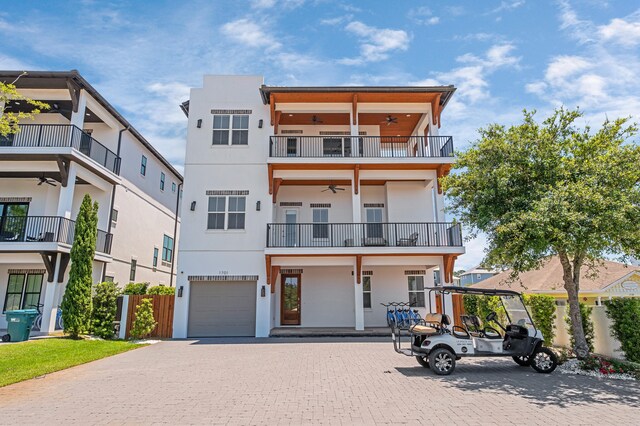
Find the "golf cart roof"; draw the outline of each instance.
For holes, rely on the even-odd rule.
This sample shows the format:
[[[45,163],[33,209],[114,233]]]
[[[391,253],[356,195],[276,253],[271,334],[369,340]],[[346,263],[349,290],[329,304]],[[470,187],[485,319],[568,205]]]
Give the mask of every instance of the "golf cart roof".
[[[426,290],[444,292],[456,294],[486,295],[487,296],[520,296],[520,293],[515,291],[510,290],[496,289],[488,289],[467,287],[449,286],[438,286],[426,288]]]

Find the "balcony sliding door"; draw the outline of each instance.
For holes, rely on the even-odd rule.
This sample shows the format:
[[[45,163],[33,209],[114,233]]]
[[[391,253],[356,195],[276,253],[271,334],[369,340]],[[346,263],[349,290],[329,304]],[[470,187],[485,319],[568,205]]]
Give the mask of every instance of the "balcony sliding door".
[[[29,203],[0,203],[0,241],[23,241],[27,215],[28,213]]]

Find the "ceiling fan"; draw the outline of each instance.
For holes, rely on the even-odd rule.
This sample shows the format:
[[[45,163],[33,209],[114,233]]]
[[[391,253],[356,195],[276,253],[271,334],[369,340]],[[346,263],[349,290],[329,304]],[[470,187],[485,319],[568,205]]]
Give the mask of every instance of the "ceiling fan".
[[[311,119],[311,120],[314,125],[317,124],[323,123],[323,122],[317,115],[313,115]]]
[[[336,191],[342,191],[346,190],[344,188],[340,188],[333,184],[329,184],[327,188],[320,192],[325,192],[331,190],[334,194],[338,192]]]
[[[398,118],[390,115],[387,115],[384,121],[381,122],[381,124],[386,123],[387,127],[388,126],[392,124],[397,124],[398,122]]]
[[[56,185],[55,181],[44,176],[40,177],[38,177],[39,182],[37,185],[39,186],[45,183],[47,184],[55,187]]]

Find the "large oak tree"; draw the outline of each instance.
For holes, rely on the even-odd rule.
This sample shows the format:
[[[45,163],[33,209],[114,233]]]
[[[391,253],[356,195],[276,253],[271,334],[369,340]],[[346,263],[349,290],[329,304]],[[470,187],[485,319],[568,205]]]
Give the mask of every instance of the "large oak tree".
[[[579,306],[580,277],[586,272],[593,273],[602,257],[615,256],[625,260],[627,256],[637,256],[640,252],[640,147],[630,140],[638,131],[627,119],[607,120],[598,130],[577,126],[576,121],[583,115],[578,110],[572,111],[560,108],[541,123],[535,120],[535,112],[524,111],[523,123],[509,127],[493,124],[479,130],[479,139],[458,156],[454,172],[441,182],[451,200],[451,209],[474,233],[483,232],[488,236],[485,263],[492,266],[512,269],[514,278],[521,272],[536,269],[552,255],[558,255],[563,268],[563,281],[568,297],[576,355],[581,358],[588,355]]]

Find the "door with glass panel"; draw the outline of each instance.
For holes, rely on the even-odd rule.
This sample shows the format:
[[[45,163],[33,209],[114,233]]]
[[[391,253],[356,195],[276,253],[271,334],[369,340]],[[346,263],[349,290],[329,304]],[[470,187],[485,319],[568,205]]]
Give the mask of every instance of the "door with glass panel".
[[[282,274],[281,281],[281,325],[301,325],[301,274]]]
[[[28,211],[29,203],[0,203],[0,241],[24,241],[24,235]]]
[[[386,245],[386,241],[384,237],[383,226],[383,213],[382,208],[366,208],[366,226],[365,245]]]
[[[286,209],[285,212],[285,243],[285,247],[296,247],[298,244],[298,236],[297,221],[298,211],[294,209]]]
[[[3,313],[7,311],[22,309],[35,309],[40,302],[43,278],[43,273],[11,273],[9,277],[3,310]]]

